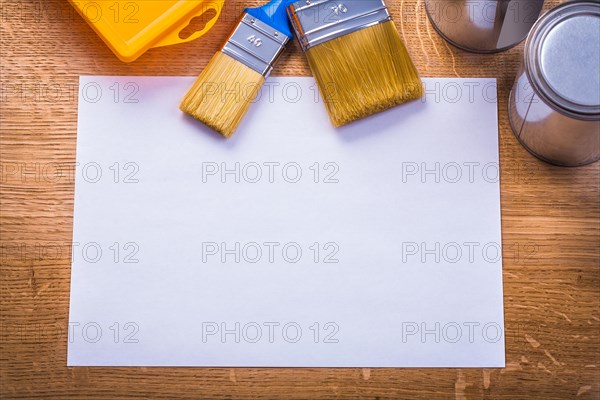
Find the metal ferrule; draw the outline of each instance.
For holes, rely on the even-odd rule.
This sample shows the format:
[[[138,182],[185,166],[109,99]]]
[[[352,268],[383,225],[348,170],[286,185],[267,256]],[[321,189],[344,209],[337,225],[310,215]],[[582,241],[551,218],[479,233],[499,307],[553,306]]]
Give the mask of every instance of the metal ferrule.
[[[244,13],[239,23],[227,40],[221,51],[226,54],[266,77],[271,71],[275,62],[284,49],[285,45],[289,40],[288,36],[276,30],[267,24],[253,17],[246,13]]]
[[[301,46],[305,51],[311,47],[370,26],[391,20],[391,17],[383,0],[303,0],[292,3],[287,10],[293,28]]]

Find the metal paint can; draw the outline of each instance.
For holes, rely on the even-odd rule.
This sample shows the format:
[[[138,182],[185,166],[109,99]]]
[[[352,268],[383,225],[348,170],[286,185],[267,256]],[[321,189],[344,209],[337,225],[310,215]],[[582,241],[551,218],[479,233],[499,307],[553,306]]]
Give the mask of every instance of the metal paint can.
[[[600,3],[591,1],[565,2],[542,16],[532,29],[525,44],[523,60],[509,97],[509,117],[513,131],[523,146],[535,156],[550,163],[563,166],[580,166],[600,160]]]
[[[455,46],[467,51],[482,53],[494,53],[509,49],[525,39],[530,29],[536,21],[542,9],[544,0],[425,0],[426,11],[433,26],[442,37]]]

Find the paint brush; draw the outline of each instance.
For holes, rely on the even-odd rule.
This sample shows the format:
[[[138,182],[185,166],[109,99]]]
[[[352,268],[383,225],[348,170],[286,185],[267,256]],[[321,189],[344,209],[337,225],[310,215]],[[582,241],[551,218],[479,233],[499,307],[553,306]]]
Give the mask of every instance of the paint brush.
[[[224,136],[229,137],[234,133],[259,92],[266,78],[272,69],[274,64],[292,35],[290,30],[286,13],[287,0],[274,0],[262,7],[245,9],[237,26],[232,32],[219,52],[215,54],[183,99],[180,105],[181,110],[199,120]]]
[[[306,56],[333,124],[339,126],[418,98],[423,96],[423,87],[415,67],[395,27],[385,3],[381,0],[304,0],[291,3],[288,7],[288,13],[293,29]]]

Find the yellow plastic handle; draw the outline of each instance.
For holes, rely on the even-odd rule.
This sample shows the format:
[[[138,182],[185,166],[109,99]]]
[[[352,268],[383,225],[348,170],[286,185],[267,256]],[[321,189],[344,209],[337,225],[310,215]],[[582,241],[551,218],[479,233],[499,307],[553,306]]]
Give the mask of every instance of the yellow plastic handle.
[[[202,36],[210,30],[216,23],[220,15],[223,5],[224,0],[211,0],[203,3],[199,10],[195,12],[187,18],[183,20],[183,23],[179,25],[175,25],[172,30],[151,47],[159,47],[188,42],[196,39]],[[183,40],[179,35],[182,30],[189,25],[193,19],[202,15],[211,10],[215,10],[215,16],[208,21],[202,30],[195,32]]]

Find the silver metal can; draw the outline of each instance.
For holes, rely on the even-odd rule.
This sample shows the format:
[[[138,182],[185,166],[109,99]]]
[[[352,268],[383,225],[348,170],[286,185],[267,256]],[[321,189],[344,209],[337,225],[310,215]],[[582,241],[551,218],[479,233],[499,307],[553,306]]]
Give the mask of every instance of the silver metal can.
[[[562,4],[542,16],[532,29],[525,44],[523,60],[509,97],[509,117],[512,128],[517,138],[526,149],[539,158],[553,164],[564,166],[579,166],[591,163],[600,159],[600,3],[592,1],[575,1]]]
[[[482,53],[492,53],[506,50],[516,45],[525,39],[530,29],[538,18],[543,6],[544,0],[425,0],[426,11],[433,26],[442,37],[455,46],[467,51]]]

